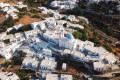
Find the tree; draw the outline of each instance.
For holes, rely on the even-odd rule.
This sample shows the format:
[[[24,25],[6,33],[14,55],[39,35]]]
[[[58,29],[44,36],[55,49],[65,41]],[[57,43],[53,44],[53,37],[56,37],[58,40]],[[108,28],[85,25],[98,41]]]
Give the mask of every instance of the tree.
[[[42,18],[37,14],[35,15],[33,15],[32,18]]]
[[[78,6],[72,9],[73,10],[70,9],[65,12],[61,12],[67,14],[74,15],[78,16],[83,15],[83,11],[82,10],[80,7],[81,6]]]
[[[30,12],[33,13],[38,13],[38,11],[34,9],[30,9]]]
[[[18,13],[18,17],[21,18],[26,14],[23,13]]]
[[[11,64],[9,62],[5,62],[4,64],[4,68],[5,66],[6,68]]]
[[[9,19],[7,20],[5,20],[2,25],[5,26],[10,27],[15,26],[13,25],[17,22],[15,20]]]
[[[62,25],[66,28],[67,27],[67,23],[65,23]]]
[[[88,34],[83,34],[82,39],[84,41],[88,40],[89,36],[88,38]]]
[[[77,39],[81,39],[82,37],[82,33],[81,33],[77,31],[75,31],[74,33],[73,31],[73,36]]]
[[[36,4],[35,5],[34,0],[24,0],[24,4],[28,4],[26,5],[30,6],[32,7],[37,5]]]
[[[23,7],[24,8],[20,9],[18,10],[24,12],[27,11],[27,7]]]
[[[13,57],[12,60],[13,60],[15,65],[21,65],[22,63],[22,59],[15,57]]]
[[[106,44],[104,46],[107,51],[112,52],[112,47]]]

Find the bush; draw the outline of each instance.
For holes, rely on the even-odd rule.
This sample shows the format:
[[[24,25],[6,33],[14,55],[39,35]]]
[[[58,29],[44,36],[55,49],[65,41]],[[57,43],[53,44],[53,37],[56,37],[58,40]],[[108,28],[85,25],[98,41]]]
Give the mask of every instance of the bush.
[[[15,20],[9,19],[7,20],[5,20],[2,25],[5,26],[10,27],[15,26],[13,25],[17,22]]]
[[[89,36],[88,38],[88,34],[83,34],[82,38],[80,38],[84,41],[88,40]]]
[[[31,17],[33,18],[42,18],[38,15],[34,15],[34,16]]]
[[[81,8],[80,7],[79,5],[78,7],[71,9],[73,10],[68,10],[65,12],[61,12],[67,14],[74,15],[78,16],[83,15],[83,12]]]
[[[26,53],[25,53],[22,51],[17,51],[17,55],[18,53],[21,57],[25,57]]]
[[[107,51],[112,52],[112,47],[106,44],[104,46]]]
[[[18,13],[18,17],[21,18],[26,14],[24,13]]]
[[[67,23],[65,23],[62,25],[66,28],[67,27]]]
[[[18,70],[16,74],[20,77],[20,80],[29,80],[27,77],[28,74],[31,73],[36,73],[34,71],[27,69],[28,70],[23,69],[19,69],[21,70]]]
[[[12,31],[11,31],[6,34],[14,34],[20,32],[22,32],[32,30],[31,26],[29,25],[27,25],[20,28],[20,29],[16,31],[14,28]]]
[[[82,37],[82,33],[81,33],[77,31],[75,31],[74,33],[73,31],[73,36],[77,39],[81,39]]]
[[[61,20],[66,20],[66,17],[62,17]]]
[[[119,48],[120,48],[120,44],[116,44],[116,47]]]
[[[19,11],[23,12],[27,11],[27,7],[23,7],[22,9],[19,9]]]
[[[21,58],[13,57],[12,60],[13,60],[15,65],[21,65],[23,60]]]
[[[4,64],[4,68],[5,66],[7,69],[10,64],[10,62],[5,62]]]
[[[30,9],[30,12],[33,13],[38,13],[38,11],[34,9]]]
[[[7,39],[3,41],[5,44],[9,44],[11,42],[9,41],[11,40]]]
[[[32,6],[32,7],[37,5],[34,3],[34,0],[24,0],[24,4],[27,4],[28,6]]]
[[[83,21],[79,21],[78,23],[83,26],[84,25]]]

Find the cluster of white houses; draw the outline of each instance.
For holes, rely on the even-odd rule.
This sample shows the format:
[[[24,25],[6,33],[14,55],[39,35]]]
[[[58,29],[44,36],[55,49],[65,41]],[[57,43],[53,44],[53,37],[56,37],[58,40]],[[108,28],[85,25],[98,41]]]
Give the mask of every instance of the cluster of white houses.
[[[70,22],[74,21],[78,22],[79,21],[78,18],[85,21],[87,25],[89,23],[87,19],[83,17],[80,17],[76,18],[76,16],[72,15],[62,15],[53,11],[50,12],[53,13],[53,16],[48,18],[45,18],[45,20],[37,22],[31,23],[31,26],[33,30],[22,32],[24,33],[18,33],[7,35],[7,33],[1,33],[0,36],[0,55],[4,57],[5,57],[6,60],[8,60],[12,57],[13,53],[17,50],[21,50],[25,53],[27,54],[22,63],[22,68],[28,69],[37,70],[42,73],[42,76],[46,75],[45,76],[46,80],[72,80],[72,76],[71,75],[63,74],[57,75],[59,74],[43,74],[47,71],[45,70],[51,71],[55,71],[57,66],[56,58],[54,57],[52,57],[52,50],[47,46],[54,46],[52,45],[65,49],[61,53],[62,56],[69,54],[76,60],[83,62],[88,62],[92,61],[93,63],[94,70],[99,71],[104,71],[106,68],[105,64],[114,65],[117,59],[116,58],[112,53],[110,53],[107,51],[102,47],[95,47],[93,42],[87,41],[83,41],[75,39],[74,38],[72,34],[74,31],[74,30],[69,28],[70,26],[73,27],[79,27],[80,29],[84,29],[84,27],[78,24],[74,24]],[[71,4],[77,1],[75,0],[64,0],[63,3],[59,3],[62,4]],[[13,27],[8,29],[8,33],[13,28],[17,30],[24,25],[21,24],[17,26],[13,26]],[[66,70],[66,63],[63,63],[62,69],[65,70]],[[21,7],[19,5],[22,5],[22,7],[28,7],[21,4],[23,3],[18,3],[18,5],[20,9]],[[43,9],[43,11],[44,11],[48,10],[44,7],[39,7],[39,9]],[[65,20],[61,20],[64,16]],[[6,4],[8,7],[9,8],[8,4]],[[3,5],[2,8],[5,8]],[[51,6],[53,2],[54,3],[53,1],[51,4]],[[45,13],[46,15],[46,12],[42,12]],[[0,3],[0,4],[4,4],[2,3]]]
[[[19,13],[19,10],[15,7],[19,7],[17,8],[21,9],[25,7],[27,8],[27,5],[24,5],[23,2],[19,2],[13,5],[11,5],[8,3],[6,3],[0,2],[0,6],[1,10],[0,11],[6,13],[6,17],[5,15],[6,19],[10,18],[14,19],[18,19],[18,14],[16,13]]]
[[[14,73],[10,72],[9,73],[7,72],[0,72],[0,80],[20,80],[18,76]]]
[[[77,0],[62,0],[60,1],[52,1],[50,5],[51,7],[56,8],[68,10],[66,9],[72,9],[76,7],[77,5],[76,1],[77,2],[79,1]]]

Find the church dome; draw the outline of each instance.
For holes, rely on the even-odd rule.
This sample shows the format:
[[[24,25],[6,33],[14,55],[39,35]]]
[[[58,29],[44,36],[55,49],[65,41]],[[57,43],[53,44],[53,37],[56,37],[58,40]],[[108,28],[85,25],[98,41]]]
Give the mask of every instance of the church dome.
[[[71,34],[70,34],[66,37],[69,39],[74,39],[73,35]]]

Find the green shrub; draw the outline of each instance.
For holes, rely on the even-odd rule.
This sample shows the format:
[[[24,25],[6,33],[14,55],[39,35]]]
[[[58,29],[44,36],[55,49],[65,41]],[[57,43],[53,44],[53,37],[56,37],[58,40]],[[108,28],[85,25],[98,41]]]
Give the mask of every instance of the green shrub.
[[[38,13],[38,11],[34,9],[30,9],[30,12],[33,13]]]
[[[27,7],[23,7],[22,9],[19,9],[19,11],[23,12],[27,11]]]
[[[73,31],[73,36],[77,39],[81,39],[82,37],[82,33],[81,33],[77,31],[75,31],[74,33]]]
[[[42,18],[38,15],[33,15],[32,18]]]
[[[104,46],[107,51],[112,52],[112,47],[106,44]]]
[[[7,20],[5,20],[2,25],[7,27],[11,27],[15,25],[14,24],[17,22],[15,20],[9,19]]]
[[[7,69],[10,64],[10,62],[5,62],[4,64],[4,68],[5,66]]]
[[[26,14],[24,13],[18,13],[18,17],[21,18]]]

